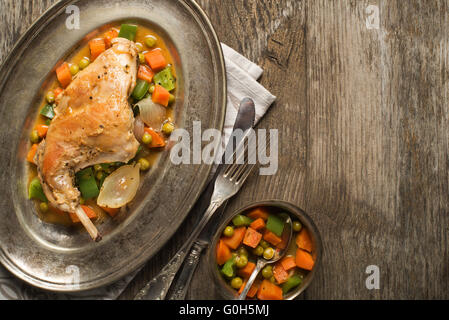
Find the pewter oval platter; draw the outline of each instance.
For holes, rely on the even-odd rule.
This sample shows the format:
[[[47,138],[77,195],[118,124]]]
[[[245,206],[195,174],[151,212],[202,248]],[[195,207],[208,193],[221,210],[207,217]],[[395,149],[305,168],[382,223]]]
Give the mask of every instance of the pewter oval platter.
[[[134,22],[149,26],[162,35],[174,59],[178,77],[177,101],[174,115],[177,126],[183,128],[192,133],[193,121],[201,121],[202,129],[211,128],[222,130],[226,104],[226,82],[223,58],[219,41],[206,15],[194,1],[188,0],[85,0],[73,1],[63,0],[51,7],[23,36],[3,63],[0,72],[0,134],[2,149],[0,156],[1,179],[0,187],[0,261],[10,271],[18,277],[35,286],[53,291],[70,292],[87,290],[112,283],[140,267],[160,249],[174,234],[197,199],[206,180],[211,167],[207,165],[175,165],[170,161],[169,150],[164,151],[152,171],[145,176],[135,200],[130,205],[127,214],[101,224],[97,227],[104,236],[102,242],[93,244],[87,233],[56,225],[44,223],[38,217],[33,203],[27,199],[27,165],[25,160],[29,145],[29,135],[38,110],[38,102],[57,62],[65,59],[78,48],[88,34],[111,22]],[[66,21],[72,11],[65,13],[68,5],[76,5],[80,10],[80,29],[67,29]],[[79,283],[73,282],[72,268],[79,270]]]

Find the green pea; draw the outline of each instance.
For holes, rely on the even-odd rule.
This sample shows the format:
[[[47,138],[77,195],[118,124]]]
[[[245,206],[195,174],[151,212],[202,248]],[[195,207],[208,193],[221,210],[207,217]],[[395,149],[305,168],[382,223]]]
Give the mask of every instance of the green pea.
[[[94,167],[94,169],[96,172],[101,171],[103,170],[103,166],[102,168],[101,164],[96,164]]]
[[[84,58],[80,60],[79,64],[79,68],[82,70],[86,68],[90,63],[89,59],[85,58]]]
[[[269,281],[274,284],[275,282],[276,284],[276,280],[274,276],[270,277]]]
[[[155,87],[155,85],[153,84],[151,84],[149,89],[149,93],[152,93],[150,94],[154,93]]]
[[[103,179],[105,174],[103,173],[105,172],[99,171],[96,173],[96,179],[100,181]]]
[[[232,251],[231,258],[235,258],[233,259],[237,258],[238,255],[237,252],[233,252]]]
[[[143,171],[147,171],[150,167],[150,162],[146,159],[145,158],[141,158],[141,160],[140,158],[138,162],[140,165],[140,169]]]
[[[45,213],[46,212],[47,212],[49,208],[47,203],[45,202],[41,202],[39,207],[40,207],[41,212]]]
[[[273,275],[273,270],[271,265],[268,265],[262,269],[262,276],[266,279],[268,279],[272,277]]]
[[[153,48],[156,44],[157,40],[156,37],[152,36],[148,36],[145,40],[145,43],[149,48]]]
[[[272,259],[274,256],[275,252],[273,248],[269,247],[264,250],[263,257],[268,260]]]
[[[172,94],[170,94],[169,97],[169,104],[171,105],[172,104],[176,101],[176,97]]]
[[[145,59],[145,55],[143,53],[139,53],[139,61],[141,64],[145,64],[146,60]]]
[[[262,256],[264,251],[264,248],[263,247],[259,245],[260,246],[258,246],[254,249],[253,250],[253,254],[257,256]]]
[[[234,228],[231,226],[227,226],[224,230],[223,232],[224,236],[228,237],[232,237],[234,233]]]
[[[167,135],[170,135],[174,130],[174,125],[172,123],[168,122],[167,122],[163,125],[162,130],[162,132]]]
[[[46,99],[49,104],[51,104],[55,102],[55,96],[54,92],[50,91],[46,94]]]
[[[297,232],[301,231],[302,227],[302,225],[299,221],[295,220],[297,221],[294,221],[292,226],[294,231]]]
[[[148,133],[147,132],[145,133],[144,134],[142,138],[142,142],[145,144],[147,144],[147,145],[152,143],[152,136]]]
[[[33,130],[31,133],[30,138],[31,142],[34,144],[39,142],[40,140],[39,134],[37,130]]]
[[[231,284],[232,288],[236,289],[236,290],[240,289],[243,284],[243,280],[239,277],[236,277],[232,279]]]
[[[269,247],[270,246],[268,242],[264,240],[261,240],[259,244],[263,249],[265,249]]]
[[[246,248],[244,247],[240,247],[237,252],[238,252],[239,255],[242,255],[248,257],[249,255],[249,254]]]
[[[79,72],[80,68],[78,65],[74,64],[73,63],[70,67],[70,71],[72,75],[73,76],[74,76]]]
[[[238,255],[236,259],[236,264],[237,268],[244,268],[248,263],[248,257],[245,255]]]

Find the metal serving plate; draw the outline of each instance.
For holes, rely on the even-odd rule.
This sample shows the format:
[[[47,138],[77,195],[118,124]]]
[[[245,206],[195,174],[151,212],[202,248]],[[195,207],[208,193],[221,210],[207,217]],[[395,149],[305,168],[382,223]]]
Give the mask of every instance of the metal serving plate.
[[[206,15],[194,1],[190,0],[85,0],[73,1],[63,0],[51,7],[26,33],[19,41],[5,61],[0,71],[0,137],[2,148],[0,155],[0,262],[18,277],[35,286],[54,291],[70,292],[87,290],[111,283],[140,267],[164,245],[179,227],[198,197],[205,183],[211,167],[207,165],[172,165],[168,150],[163,152],[156,166],[146,177],[136,198],[129,207],[128,214],[100,225],[99,229],[104,236],[102,243],[92,243],[87,233],[42,222],[38,217],[32,201],[27,199],[27,165],[25,160],[29,145],[29,136],[44,89],[52,75],[55,64],[69,56],[82,42],[87,40],[86,36],[101,26],[116,21],[136,22],[150,26],[163,36],[174,58],[178,76],[177,102],[175,110],[176,125],[193,133],[193,121],[201,121],[202,129],[211,128],[222,129],[226,104],[226,83],[224,63],[219,41]],[[66,7],[75,4],[80,10],[80,30],[69,30],[66,26],[67,15]],[[73,269],[79,270],[79,283],[74,282]]]

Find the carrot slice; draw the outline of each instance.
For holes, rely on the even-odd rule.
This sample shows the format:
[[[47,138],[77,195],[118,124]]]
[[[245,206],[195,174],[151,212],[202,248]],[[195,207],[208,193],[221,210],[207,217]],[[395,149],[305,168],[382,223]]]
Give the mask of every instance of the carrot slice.
[[[156,84],[152,97],[152,101],[155,103],[157,103],[167,107],[169,103],[170,95],[169,91],[167,90],[163,87],[157,84]]]
[[[257,298],[260,300],[283,300],[283,298],[282,289],[278,286],[274,284],[267,280],[263,280],[263,281],[259,289],[257,294]]]
[[[145,127],[144,131],[148,133],[152,136],[152,143],[148,146],[151,148],[158,148],[165,147],[166,144],[164,139],[160,134],[156,132],[152,129],[147,127]]]
[[[257,219],[250,224],[250,227],[258,231],[264,228],[266,224],[265,225],[265,221],[261,218],[259,218]]]
[[[253,209],[249,214],[246,215],[250,218],[254,220],[261,218],[265,221],[269,218],[268,217],[269,214],[267,209],[263,207]]]
[[[252,248],[256,248],[261,240],[262,238],[262,234],[250,227],[247,228],[243,242],[243,244],[244,244]]]
[[[311,255],[307,252],[303,250],[298,248],[296,252],[296,256],[295,261],[296,259],[296,264],[299,268],[307,270],[312,270],[314,266],[314,261]]]
[[[94,219],[98,217],[97,216],[94,210],[87,206],[83,205],[81,205],[82,208],[86,214],[90,219]],[[79,223],[80,221],[78,217],[75,213],[70,212],[69,214],[71,219],[73,223]]]
[[[216,256],[217,264],[221,266],[221,265],[225,264],[228,260],[232,258],[232,254],[229,248],[224,242],[224,241],[220,239],[218,245],[217,244]]]
[[[313,247],[310,235],[307,229],[303,228],[296,238],[296,243],[298,247],[306,251],[311,252],[312,252]]]
[[[281,284],[287,281],[289,277],[288,273],[287,272],[283,267],[281,263],[277,263],[274,267],[273,270],[273,274],[278,284]]]
[[[255,282],[251,287],[247,294],[247,298],[254,298],[256,295],[260,287],[260,282]]]
[[[27,155],[27,161],[31,163],[35,164],[34,159],[36,153],[38,148],[38,144],[33,144],[29,151]]]
[[[238,248],[242,242],[246,232],[246,227],[241,227],[234,230],[234,233],[232,237],[224,238],[223,241],[228,247],[234,250]]]
[[[120,210],[119,208],[114,208],[102,207],[100,206],[101,210],[102,209],[106,212],[112,217],[115,217]]]
[[[279,245],[282,241],[283,240],[272,232],[268,230],[266,230],[264,234],[263,239],[275,246]]]
[[[46,135],[49,127],[46,125],[38,125],[37,124],[36,129],[40,138],[44,138]]]
[[[150,83],[152,82],[154,76],[154,72],[147,66],[144,65],[140,65],[138,71],[137,78],[143,80],[144,80]]]
[[[254,263],[250,262],[248,262],[246,266],[244,267],[245,268],[239,269],[238,274],[242,277],[248,279],[251,275],[255,269],[256,265]]]
[[[282,264],[283,268],[287,271],[296,267],[296,265],[295,258],[292,256],[288,256],[284,258],[283,258],[280,263]]]
[[[154,70],[157,71],[162,69],[166,67],[167,66],[167,62],[161,50],[160,49],[156,49],[151,51],[150,51],[145,54],[145,59],[150,67]]]
[[[71,83],[72,79],[72,77],[69,66],[67,62],[64,62],[63,64],[56,69],[57,78],[63,88],[65,88]]]
[[[238,291],[239,296],[243,291],[247,283],[247,280],[245,279],[242,284],[239,290]]]
[[[106,44],[104,39],[102,38],[97,38],[92,40],[89,42],[89,46],[91,55],[92,62],[94,60],[102,53],[106,50]]]
[[[111,47],[111,43],[113,39],[118,37],[119,32],[115,29],[111,29],[111,30],[105,33],[104,37],[104,41],[107,48]]]

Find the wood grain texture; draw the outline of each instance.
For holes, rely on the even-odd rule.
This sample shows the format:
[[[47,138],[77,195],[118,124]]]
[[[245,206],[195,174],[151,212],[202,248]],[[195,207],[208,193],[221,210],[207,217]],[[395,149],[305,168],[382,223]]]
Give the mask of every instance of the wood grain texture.
[[[265,71],[260,82],[279,98],[261,123],[260,128],[276,128],[280,132],[278,175],[267,177],[253,176],[237,197],[231,201],[227,209],[229,213],[252,201],[277,198],[293,202],[307,212],[315,221],[322,235],[324,246],[323,262],[313,283],[301,298],[306,299],[382,299],[449,298],[448,238],[449,224],[448,91],[449,57],[447,32],[449,28],[448,1],[390,1],[264,0],[235,1],[199,0],[200,4],[208,14],[221,40],[261,65]],[[4,58],[23,32],[53,1],[34,0],[29,2],[0,0],[0,61]],[[183,243],[195,223],[195,217],[190,217],[171,241],[143,269],[122,295],[122,299],[132,298],[141,286],[155,275]],[[194,277],[188,299],[219,299],[218,291],[211,286],[204,257],[203,261]],[[378,265],[381,273],[380,290],[367,290],[365,269],[369,265]],[[365,23],[368,5],[377,5],[380,13],[380,29],[368,29]]]

